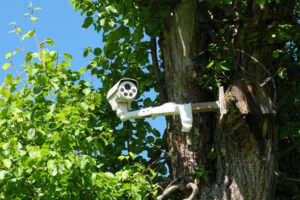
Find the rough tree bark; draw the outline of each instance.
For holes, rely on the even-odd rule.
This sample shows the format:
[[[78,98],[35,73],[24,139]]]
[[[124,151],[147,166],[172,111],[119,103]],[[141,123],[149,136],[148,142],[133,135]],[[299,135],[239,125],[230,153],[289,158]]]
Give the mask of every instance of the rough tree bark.
[[[165,83],[169,102],[184,103],[192,103],[217,100],[212,94],[199,86],[199,77],[205,73],[209,55],[201,56],[201,59],[197,59],[198,55],[205,52],[211,42],[215,42],[218,27],[212,28],[212,23],[219,16],[232,16],[236,21],[228,25],[234,25],[228,38],[221,38],[234,45],[237,65],[246,73],[234,74],[230,75],[231,83],[226,92],[226,102],[228,109],[228,113],[220,123],[218,117],[211,113],[201,114],[195,114],[192,131],[188,133],[181,132],[181,126],[179,117],[172,116],[167,118],[167,130],[164,136],[171,159],[169,166],[174,185],[177,185],[180,191],[175,199],[182,199],[192,192],[185,190],[187,184],[193,182],[196,176],[194,172],[204,167],[208,172],[209,181],[202,181],[198,184],[199,192],[196,198],[205,200],[212,199],[256,199],[272,199],[276,182],[275,173],[277,162],[277,145],[273,121],[273,114],[265,114],[265,108],[269,111],[273,109],[272,104],[269,98],[274,92],[271,84],[267,88],[269,92],[265,93],[258,85],[256,81],[260,82],[266,79],[272,70],[272,52],[277,46],[268,46],[263,39],[266,30],[276,24],[272,17],[282,5],[269,4],[264,6],[248,0],[240,14],[233,10],[226,10],[227,7],[215,8],[207,3],[200,3],[194,0],[176,4],[167,20],[167,27],[160,37],[160,47],[162,51],[165,71]],[[213,146],[215,148],[216,158],[213,162],[208,159],[207,155]],[[234,82],[244,77],[245,81]],[[255,81],[248,81],[248,78],[255,79]],[[259,60],[260,64],[256,62],[253,58]],[[281,13],[279,17],[285,17]]]

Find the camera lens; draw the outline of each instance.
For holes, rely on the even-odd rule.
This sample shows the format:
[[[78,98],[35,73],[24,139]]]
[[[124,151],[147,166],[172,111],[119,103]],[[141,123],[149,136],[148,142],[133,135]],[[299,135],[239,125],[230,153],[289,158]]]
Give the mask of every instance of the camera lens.
[[[133,93],[129,93],[129,96],[132,97],[133,95]]]
[[[136,93],[136,89],[133,88],[132,91],[134,93]]]
[[[125,86],[124,86],[126,90],[130,90],[131,88],[130,84],[125,84]]]
[[[128,92],[127,94],[125,91],[124,96],[128,96]]]
[[[123,92],[124,92],[124,88],[121,88],[120,91]]]

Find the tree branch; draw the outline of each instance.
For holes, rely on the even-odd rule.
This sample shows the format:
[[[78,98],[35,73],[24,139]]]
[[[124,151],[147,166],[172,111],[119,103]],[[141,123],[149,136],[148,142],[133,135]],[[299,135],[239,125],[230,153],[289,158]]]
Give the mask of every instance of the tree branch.
[[[161,157],[160,158],[160,154],[159,156],[151,159],[147,162],[147,166],[151,167],[160,161],[166,159],[170,157],[166,155]]]
[[[157,148],[157,149],[165,154],[165,155],[170,156],[169,152],[166,152],[166,151],[162,149],[158,146],[153,143],[149,142],[147,139],[143,138],[143,140],[147,143],[148,143],[153,147]]]
[[[290,153],[294,150],[298,148],[298,145],[296,144],[294,144],[285,149],[280,153],[279,152],[278,159],[280,160],[281,159]]]
[[[182,199],[185,200],[195,200],[196,197],[199,192],[199,190],[198,186],[194,183],[191,182],[186,185],[186,187],[185,187],[181,184],[172,185],[172,183],[176,182],[178,180],[176,179],[169,184],[169,185],[163,192],[160,196],[158,196],[157,200],[161,200],[171,193],[177,190],[181,190],[179,191],[183,192],[187,190],[192,190],[192,192],[188,198]]]
[[[150,43],[151,47],[151,51],[152,63],[155,77],[157,86],[158,88],[159,96],[160,94],[161,103],[163,103],[167,102],[166,92],[165,91],[163,86],[163,82],[162,82],[160,73],[161,73],[160,69],[159,68],[157,54],[157,49],[156,38],[151,38]]]
[[[300,179],[292,178],[287,178],[289,177],[285,178],[282,179],[289,181],[296,182],[300,183]]]
[[[167,196],[169,194],[177,190],[179,190],[184,191],[185,189],[185,187],[181,184],[177,184],[179,185],[173,185],[169,187],[167,187],[164,191],[162,195],[158,196],[157,200],[161,200]]]
[[[188,189],[192,189],[192,192],[191,195],[187,198],[183,200],[194,200],[199,192],[199,190],[198,186],[194,183],[191,182],[187,184],[186,188]]]

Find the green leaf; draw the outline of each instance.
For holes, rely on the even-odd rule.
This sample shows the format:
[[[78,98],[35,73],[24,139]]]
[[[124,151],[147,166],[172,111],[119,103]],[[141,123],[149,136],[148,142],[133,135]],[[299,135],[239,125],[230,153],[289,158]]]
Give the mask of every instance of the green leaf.
[[[86,47],[88,48],[84,51],[83,56],[86,57],[90,54],[91,50],[91,47]]]
[[[130,157],[133,159],[137,158],[136,157],[134,153],[130,152],[129,153]]]
[[[128,19],[124,19],[123,22],[124,25],[127,25],[129,21]]]
[[[102,52],[101,48],[95,48],[93,53],[94,53],[95,56],[99,56]]]
[[[48,172],[53,176],[56,176],[58,172],[57,169],[56,164],[55,166],[55,161],[53,160],[49,160],[47,163]]]
[[[7,85],[11,85],[11,83],[12,83],[14,79],[12,74],[7,74],[7,76],[5,78],[5,84]]]
[[[278,74],[278,76],[282,79],[286,79],[287,77],[287,75],[286,68],[283,68]]]
[[[149,167],[150,174],[151,173],[153,179],[156,175],[156,172],[150,168]]]
[[[34,10],[41,10],[43,9],[39,7],[35,7],[37,8],[34,8]]]
[[[37,21],[40,20],[36,17],[31,17],[31,20],[33,21]]]
[[[117,9],[110,5],[105,7],[106,11],[110,13],[117,14],[118,13]]]
[[[60,64],[64,67],[72,66],[72,64],[71,63],[67,61],[64,61]]]
[[[79,74],[81,75],[88,69],[84,67],[79,70]]]
[[[13,53],[14,56],[19,50],[19,48],[17,48]]]
[[[54,166],[55,161],[53,160],[48,160],[47,163],[47,167],[49,170],[53,170],[55,165]]]
[[[7,53],[5,56],[6,59],[10,59],[12,55],[12,53]]]
[[[10,96],[10,93],[8,89],[6,88],[1,88],[0,90],[0,94],[6,98],[7,100]]]
[[[7,171],[5,170],[1,170],[0,173],[0,180],[3,180],[4,179],[6,174],[7,174]]]
[[[210,69],[214,64],[214,60],[210,62],[206,67],[208,69]]]
[[[32,57],[32,52],[28,52],[25,56],[25,62],[28,63],[31,61]]]
[[[7,159],[4,159],[3,162],[4,167],[9,168],[10,168],[12,163],[11,160]]]
[[[46,38],[45,41],[46,43],[53,47],[54,47],[54,41],[50,38]]]
[[[11,66],[11,63],[5,63],[2,67],[2,69],[3,71],[7,69]]]
[[[38,146],[31,147],[29,146],[26,148],[28,149],[30,158],[35,159],[36,158],[40,158],[41,156],[41,152]]]
[[[29,129],[29,131],[27,132],[27,136],[31,141],[34,137],[35,135],[35,131],[36,132],[34,128],[33,128]]]
[[[63,53],[63,55],[67,60],[72,61],[72,55],[71,55],[67,53]]]
[[[142,174],[138,173],[136,179],[138,180],[136,181],[144,185],[147,184],[149,184],[147,180],[146,179]]]
[[[16,31],[21,34],[22,32],[21,28],[17,28]]]
[[[115,24],[115,21],[114,20],[110,20],[108,24],[111,28],[113,28]]]
[[[107,18],[104,18],[100,20],[99,25],[102,27],[105,25],[106,19]]]
[[[69,170],[71,168],[72,164],[70,161],[71,160],[64,160],[65,164],[65,165]]]
[[[87,96],[90,94],[91,90],[87,88],[86,87],[83,91],[83,93]]]
[[[122,161],[122,160],[127,159],[128,159],[128,157],[124,155],[122,155],[117,158]]]
[[[91,179],[92,181],[92,185],[95,185],[97,176],[96,173],[92,173]]]
[[[84,110],[87,111],[89,107],[86,103],[82,102],[81,101],[81,105]]]
[[[224,70],[229,71],[231,70],[227,67],[223,65],[221,65],[221,68]]]
[[[110,178],[114,178],[114,174],[110,172],[105,172],[105,175],[109,177]]]
[[[84,22],[82,26],[82,28],[88,28],[93,22],[93,18],[89,16],[90,17],[85,18]]]
[[[29,31],[25,34],[22,36],[22,40],[24,40],[27,36],[27,38],[31,38],[34,34],[34,32],[35,31],[31,30]]]

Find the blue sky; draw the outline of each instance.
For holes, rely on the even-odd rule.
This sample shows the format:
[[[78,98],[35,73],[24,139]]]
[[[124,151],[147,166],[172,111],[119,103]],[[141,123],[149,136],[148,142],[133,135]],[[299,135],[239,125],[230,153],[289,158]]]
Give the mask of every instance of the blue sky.
[[[97,47],[102,46],[100,35],[91,28],[84,30],[81,27],[84,18],[80,16],[80,12],[75,12],[67,0],[61,0],[41,1],[33,0],[33,7],[42,7],[42,10],[37,10],[34,15],[38,17],[39,21],[36,24],[37,37],[40,42],[47,38],[51,38],[55,41],[55,45],[54,49],[60,54],[66,52],[73,55],[73,67],[77,70],[87,65],[90,59],[86,58],[83,58],[83,50],[88,46]],[[26,33],[33,28],[29,17],[25,18],[23,13],[29,12],[28,7],[29,1],[13,0],[2,2],[2,10],[0,14],[0,46],[1,44],[0,53],[0,61],[1,67],[6,62],[5,53],[12,52],[17,48],[21,48],[22,47],[15,33],[7,33],[13,29],[13,26],[8,24],[13,21],[16,22],[18,27],[22,28],[22,34]],[[25,48],[31,50],[36,50],[36,45],[33,38],[27,38],[24,40]],[[23,63],[24,56],[23,52],[19,52],[20,55],[15,57],[14,61],[17,66]],[[0,72],[0,83],[4,80],[5,74],[10,73],[15,74],[14,70],[11,67],[9,70]]]
[[[99,34],[91,28],[83,30],[81,26],[83,22],[84,18],[80,16],[80,12],[75,12],[70,4],[68,0],[47,0],[40,1],[36,0],[32,0],[33,6],[42,8],[42,10],[35,11],[34,15],[40,19],[36,23],[36,31],[39,42],[49,38],[53,39],[55,43],[53,50],[57,51],[60,55],[65,52],[70,54],[73,56],[72,69],[77,70],[88,65],[90,57],[86,58],[83,57],[83,50],[89,46],[93,48],[103,46],[101,35]],[[8,33],[15,28],[8,23],[12,22],[16,22],[17,26],[22,29],[22,34],[26,33],[30,30],[32,30],[32,23],[29,17],[24,17],[25,13],[29,12],[28,8],[29,0],[11,0],[2,2],[2,9],[0,13],[0,82],[0,86],[9,72],[16,77],[16,72],[11,67],[5,71],[1,70],[3,64],[7,62],[5,58],[5,53],[12,52],[17,48],[23,48],[15,33]],[[149,119],[151,125],[157,129],[162,133],[166,126],[165,121],[163,117],[159,117],[154,120]],[[24,52],[19,51],[13,59],[14,64],[21,72],[22,68],[17,67],[23,63],[24,59]],[[25,38],[24,44],[27,51],[36,51],[36,45],[33,38]],[[90,79],[89,75],[85,75],[85,78],[88,82]]]

